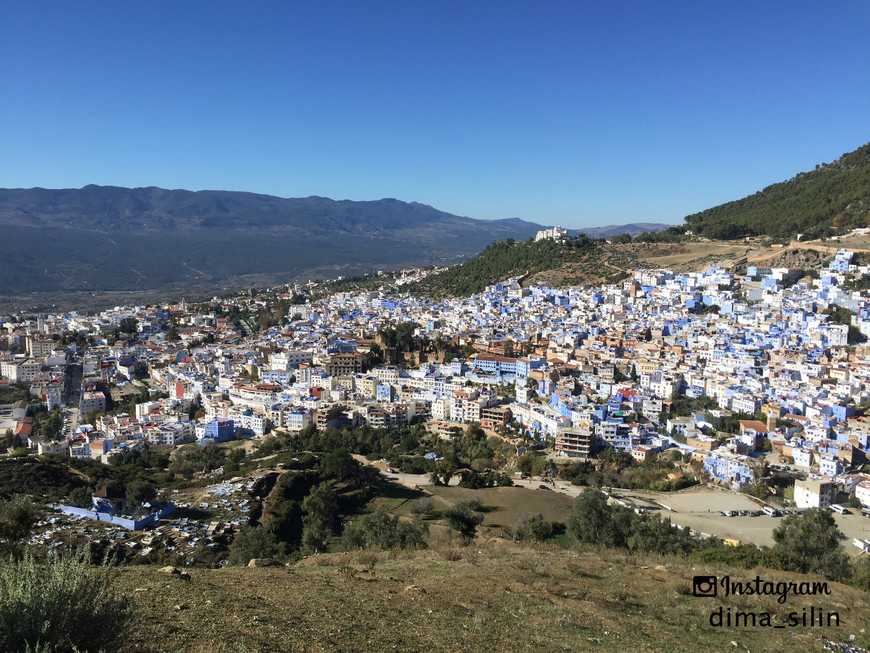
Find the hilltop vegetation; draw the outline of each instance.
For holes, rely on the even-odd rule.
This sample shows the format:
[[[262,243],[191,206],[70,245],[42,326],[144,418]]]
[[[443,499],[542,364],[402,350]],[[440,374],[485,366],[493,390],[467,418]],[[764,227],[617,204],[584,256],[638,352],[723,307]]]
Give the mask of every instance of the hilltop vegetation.
[[[583,262],[594,250],[597,244],[582,233],[573,239],[559,241],[548,239],[537,241],[515,242],[511,240],[494,242],[476,256],[437,275],[432,275],[410,286],[411,292],[434,297],[455,296],[469,296],[482,291],[488,286],[510,277],[521,276],[555,268],[565,264]]]
[[[713,239],[728,239],[751,235],[767,235],[783,237],[795,237],[798,232],[814,238],[856,227],[867,226],[870,221],[870,143],[829,164],[817,165],[815,170],[798,174],[790,180],[768,186],[752,195],[687,216],[686,227],[696,234]]]

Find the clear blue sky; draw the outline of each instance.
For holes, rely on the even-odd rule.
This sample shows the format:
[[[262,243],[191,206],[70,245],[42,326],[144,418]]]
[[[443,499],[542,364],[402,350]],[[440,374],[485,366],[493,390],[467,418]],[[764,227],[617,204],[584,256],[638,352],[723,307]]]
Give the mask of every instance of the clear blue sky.
[[[290,197],[317,195],[357,201],[393,197],[476,218],[515,217],[572,227],[643,221],[678,223],[687,214],[754,192],[870,142],[870,5],[865,0],[682,2],[477,1],[219,2],[178,1],[101,2],[6,2],[0,12],[0,187],[80,187],[87,184],[241,190]]]

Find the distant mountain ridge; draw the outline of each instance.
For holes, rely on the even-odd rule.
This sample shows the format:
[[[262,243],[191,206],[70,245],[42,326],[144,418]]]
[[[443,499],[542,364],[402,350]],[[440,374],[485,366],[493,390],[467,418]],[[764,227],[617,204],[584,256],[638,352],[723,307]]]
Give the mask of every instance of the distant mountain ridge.
[[[607,239],[627,233],[633,237],[642,233],[655,232],[661,231],[673,226],[672,224],[639,222],[620,225],[610,225],[599,227],[586,228],[577,230],[568,230],[573,235],[580,233],[585,234],[591,238],[602,238]]]
[[[517,218],[479,220],[454,215],[417,202],[405,202],[390,198],[373,201],[335,200],[323,197],[287,198],[245,192],[213,190],[197,191],[88,185],[80,189],[0,189],[0,227],[4,236],[5,256],[0,258],[0,295],[17,296],[29,292],[116,291],[236,284],[253,275],[278,282],[370,272],[378,269],[430,265],[448,265],[470,258],[495,241],[529,239],[545,226]],[[634,225],[613,228],[619,233],[634,229]]]
[[[31,227],[85,228],[95,230],[121,229],[135,232],[172,229],[185,230],[220,227],[225,229],[256,228],[301,229],[309,231],[365,233],[373,231],[415,229],[424,224],[440,224],[446,222],[497,234],[507,228],[532,232],[542,226],[515,218],[505,220],[485,221],[456,216],[417,202],[404,202],[390,198],[373,201],[334,200],[322,197],[289,198],[235,191],[204,191],[168,190],[154,187],[134,188],[89,185],[79,189],[0,189],[0,225]]]

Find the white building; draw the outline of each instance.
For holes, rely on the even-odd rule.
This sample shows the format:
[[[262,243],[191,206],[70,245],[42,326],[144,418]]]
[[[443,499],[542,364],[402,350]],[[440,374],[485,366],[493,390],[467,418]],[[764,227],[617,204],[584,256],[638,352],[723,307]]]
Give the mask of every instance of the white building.
[[[538,241],[546,239],[556,239],[556,240],[568,238],[568,230],[558,226],[554,226],[553,228],[538,231],[534,241]]]
[[[862,506],[870,507],[870,481],[863,481],[855,486],[854,496],[860,501]]]
[[[795,503],[798,508],[806,508],[823,507],[831,505],[834,501],[836,495],[835,484],[831,482],[816,480],[796,480],[794,488],[794,499]]]

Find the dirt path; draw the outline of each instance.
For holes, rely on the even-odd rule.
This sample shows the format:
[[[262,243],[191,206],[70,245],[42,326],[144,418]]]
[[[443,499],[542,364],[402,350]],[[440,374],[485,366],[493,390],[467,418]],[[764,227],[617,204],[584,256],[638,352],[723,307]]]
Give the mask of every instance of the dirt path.
[[[841,249],[847,249],[854,252],[867,253],[870,249],[862,249],[844,245],[838,247],[822,245],[813,243],[794,242],[782,248],[773,250],[747,258],[747,263],[756,263],[772,259],[790,250],[812,250],[826,254],[835,254]]]

